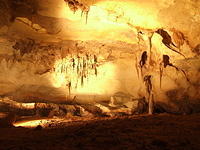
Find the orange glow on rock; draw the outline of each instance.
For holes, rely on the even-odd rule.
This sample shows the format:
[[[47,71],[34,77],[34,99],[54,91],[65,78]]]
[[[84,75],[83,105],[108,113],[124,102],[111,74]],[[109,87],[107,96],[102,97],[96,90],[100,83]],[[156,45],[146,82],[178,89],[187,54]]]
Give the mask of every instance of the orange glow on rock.
[[[111,83],[112,79],[115,78],[116,73],[116,66],[112,63],[111,62],[101,63],[99,62],[95,63],[93,59],[90,58],[90,59],[86,61],[86,57],[79,57],[78,59],[76,55],[75,57],[71,58],[72,57],[68,57],[56,61],[54,66],[55,68],[55,72],[53,72],[52,77],[52,82],[54,86],[58,88],[62,88],[66,89],[66,95],[70,94],[97,95],[104,95],[111,94],[115,88],[111,89],[109,85],[111,84],[113,85],[117,84],[117,80],[116,83]],[[85,61],[85,64],[83,64],[83,61]],[[70,86],[69,88],[69,84],[70,82]],[[70,92],[69,90],[70,87]]]
[[[32,128],[37,127],[39,125],[43,126],[44,125],[48,123],[48,120],[46,119],[42,119],[38,120],[32,120],[28,121],[18,122],[14,123],[15,128],[16,127],[20,127],[21,125],[21,127]]]

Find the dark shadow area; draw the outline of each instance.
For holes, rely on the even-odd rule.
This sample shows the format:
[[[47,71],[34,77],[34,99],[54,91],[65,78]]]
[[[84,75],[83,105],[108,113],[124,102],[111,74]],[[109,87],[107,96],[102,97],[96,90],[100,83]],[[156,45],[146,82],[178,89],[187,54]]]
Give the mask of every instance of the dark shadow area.
[[[5,150],[19,150],[23,149],[30,150],[47,150],[55,149],[64,150],[87,149],[112,149],[121,150],[123,149],[140,150],[198,150],[200,146],[200,138],[199,140],[200,132],[199,128],[200,124],[200,116],[199,114],[180,116],[181,115],[160,114],[158,115],[144,115],[124,117],[112,118],[97,118],[93,120],[83,121],[75,121],[68,123],[56,122],[52,122],[53,129],[52,127],[45,128],[37,127],[36,129],[14,128],[8,128],[0,129],[2,135],[0,138],[0,149]]]

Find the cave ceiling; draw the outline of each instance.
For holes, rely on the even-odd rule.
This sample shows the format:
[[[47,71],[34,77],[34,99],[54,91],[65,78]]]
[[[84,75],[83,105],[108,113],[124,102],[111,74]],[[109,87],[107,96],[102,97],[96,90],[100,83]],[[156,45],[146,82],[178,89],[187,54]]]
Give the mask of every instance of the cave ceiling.
[[[51,0],[0,0],[0,33],[1,37],[13,39],[13,40],[26,37],[43,41],[81,40],[118,40],[132,43],[136,42],[134,39],[135,34],[138,29],[143,29],[144,32],[150,30],[154,31],[159,28],[163,28],[170,31],[177,30],[183,33],[190,43],[192,47],[194,47],[199,44],[200,38],[200,30],[199,26],[200,20],[200,1],[196,0],[122,0],[124,1],[116,0],[57,0],[59,1]]]

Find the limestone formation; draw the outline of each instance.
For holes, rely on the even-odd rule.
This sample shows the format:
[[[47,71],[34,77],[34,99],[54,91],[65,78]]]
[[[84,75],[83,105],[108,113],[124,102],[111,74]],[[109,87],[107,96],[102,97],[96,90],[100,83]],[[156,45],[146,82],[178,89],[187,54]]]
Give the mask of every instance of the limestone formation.
[[[199,26],[200,22],[200,2],[193,0],[160,0],[162,1],[144,0],[142,3],[138,0],[128,0],[124,1],[114,0],[110,1],[104,0],[62,0],[58,1],[50,0],[32,0],[28,1],[24,0],[0,0],[0,96],[3,98],[8,97],[14,101],[19,102],[22,109],[24,103],[37,103],[38,107],[43,104],[36,114],[44,116],[65,116],[68,110],[72,115],[89,116],[92,114],[105,115],[111,115],[121,111],[128,114],[141,113],[147,112],[148,105],[156,108],[153,110],[163,110],[167,112],[180,113],[199,112],[198,108],[200,96],[200,60],[199,56],[200,52],[200,30]],[[151,75],[151,87],[144,83],[144,77],[146,82]],[[19,109],[19,104],[12,103],[15,108]],[[4,103],[3,111],[9,106]],[[70,106],[65,106],[61,107],[61,104],[70,104]],[[36,112],[28,111],[29,116]],[[149,103],[150,96],[153,100],[153,103]],[[55,107],[52,103],[56,103]]]

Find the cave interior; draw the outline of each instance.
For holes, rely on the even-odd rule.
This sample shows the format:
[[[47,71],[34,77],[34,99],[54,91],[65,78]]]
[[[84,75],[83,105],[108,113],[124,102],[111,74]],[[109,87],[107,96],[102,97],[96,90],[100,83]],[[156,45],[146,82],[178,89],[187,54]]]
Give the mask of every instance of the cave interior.
[[[23,149],[45,149],[45,141],[49,139],[44,137],[58,134],[63,137],[63,134],[56,132],[59,128],[66,128],[61,130],[70,134],[64,139],[68,141],[68,149],[83,149],[84,145],[89,149],[107,149],[102,147],[103,143],[112,149],[127,149],[131,147],[135,149],[182,149],[185,145],[185,149],[198,149],[200,141],[193,136],[187,141],[185,132],[180,131],[180,135],[170,134],[170,130],[174,131],[182,127],[198,137],[200,133],[193,131],[199,127],[200,111],[200,0],[56,0],[0,0],[0,130],[5,133],[16,133],[16,137],[25,137],[27,131],[34,134],[30,141],[43,136],[40,147],[36,145],[26,146],[23,140],[13,140],[12,136],[8,134],[7,143],[1,136],[0,140],[5,144],[0,144],[2,150],[9,149],[10,143],[14,144],[14,148]],[[129,135],[129,145],[122,134],[141,129],[141,134]],[[55,139],[48,143],[46,149],[67,149],[62,147],[62,143],[56,144],[57,148],[50,147],[52,143],[56,143]],[[87,135],[96,140],[96,144],[83,139],[90,131],[96,134]],[[119,139],[111,138],[113,131],[118,133]],[[156,133],[157,137],[152,138],[145,132]],[[165,139],[161,134],[169,135],[169,139]],[[134,136],[138,136],[134,142],[130,142]],[[172,140],[177,136],[180,140]],[[142,137],[146,137],[141,145]],[[163,129],[169,129],[165,134]],[[110,130],[109,134],[103,130]],[[75,129],[80,128],[80,133]],[[73,143],[78,137],[78,142]],[[153,131],[154,127],[159,129]],[[83,136],[79,138],[81,132]],[[100,132],[104,133],[105,138]],[[47,131],[44,129],[53,129]],[[120,147],[112,147],[117,145]]]

